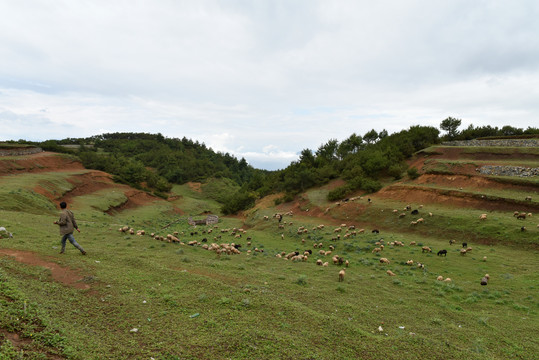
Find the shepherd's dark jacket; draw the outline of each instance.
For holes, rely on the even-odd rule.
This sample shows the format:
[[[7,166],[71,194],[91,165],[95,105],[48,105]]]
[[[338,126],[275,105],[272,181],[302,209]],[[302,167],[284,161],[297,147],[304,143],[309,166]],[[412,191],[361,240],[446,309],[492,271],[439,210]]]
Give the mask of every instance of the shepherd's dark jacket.
[[[73,212],[67,209],[63,209],[60,215],[60,220],[59,218],[58,224],[60,227],[60,234],[63,235],[73,233],[74,229],[78,229],[78,226],[75,219]]]

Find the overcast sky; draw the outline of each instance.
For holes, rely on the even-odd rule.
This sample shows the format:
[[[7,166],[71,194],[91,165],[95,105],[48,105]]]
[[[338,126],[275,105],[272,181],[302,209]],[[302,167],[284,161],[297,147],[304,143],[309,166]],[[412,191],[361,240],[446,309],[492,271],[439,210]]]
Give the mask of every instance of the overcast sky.
[[[202,142],[216,151],[228,152],[258,168],[274,169],[286,167],[305,147],[314,150],[330,139],[344,140],[353,133],[361,135],[372,129],[392,133],[417,125],[438,126],[448,115],[462,119],[462,125],[539,127],[539,0],[463,0],[379,0],[277,1],[255,0],[192,1],[170,0],[26,0],[22,1],[0,0],[0,140],[41,140],[85,137],[110,132],[137,132],[160,133],[167,137],[188,138]]]

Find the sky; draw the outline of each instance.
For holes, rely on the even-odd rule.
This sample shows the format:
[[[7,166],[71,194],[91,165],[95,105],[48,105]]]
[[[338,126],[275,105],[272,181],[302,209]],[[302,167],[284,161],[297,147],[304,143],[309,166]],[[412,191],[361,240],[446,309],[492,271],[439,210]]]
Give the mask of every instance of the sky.
[[[159,133],[170,138],[188,138],[205,144],[213,150],[244,158],[254,167],[272,170],[285,168],[304,149],[315,150],[331,139],[342,141],[354,133],[362,135],[372,129],[393,133],[418,125],[438,127],[449,116],[462,119],[462,126],[539,127],[539,0],[393,0],[273,0],[75,0],[0,0],[0,140],[25,140],[36,141],[84,137],[115,132]]]

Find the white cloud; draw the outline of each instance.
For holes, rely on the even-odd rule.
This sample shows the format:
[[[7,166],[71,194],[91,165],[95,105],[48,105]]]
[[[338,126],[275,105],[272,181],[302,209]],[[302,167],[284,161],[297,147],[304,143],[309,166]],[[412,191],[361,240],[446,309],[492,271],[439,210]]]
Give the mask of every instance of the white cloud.
[[[51,138],[82,137],[117,131],[161,133],[168,137],[187,137],[204,143],[215,150],[243,156],[252,164],[273,161],[273,167],[285,167],[304,148],[315,149],[332,138],[343,140],[353,132],[363,134],[370,129],[396,131],[418,124],[437,126],[447,115],[463,118],[463,124],[537,126],[539,70],[539,3],[532,0],[515,2],[491,1],[347,1],[181,1],[163,0],[128,2],[51,0],[51,1],[0,2],[0,124],[4,130],[0,139],[46,140]]]

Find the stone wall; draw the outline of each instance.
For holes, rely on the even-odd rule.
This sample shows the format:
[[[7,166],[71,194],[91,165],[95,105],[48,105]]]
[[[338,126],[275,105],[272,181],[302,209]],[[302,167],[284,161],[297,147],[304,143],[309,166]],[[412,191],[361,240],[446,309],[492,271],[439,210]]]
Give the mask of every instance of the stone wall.
[[[507,176],[530,177],[535,176],[539,176],[539,168],[531,168],[516,166],[504,166],[486,165],[477,169],[478,172],[485,175]]]
[[[44,151],[41,148],[37,147],[31,147],[29,148],[22,148],[4,149],[0,149],[0,156],[17,156],[34,154],[39,153]]]
[[[467,140],[459,141],[443,142],[442,145],[445,146],[480,146],[503,147],[539,147],[539,139],[506,139],[484,140]]]

